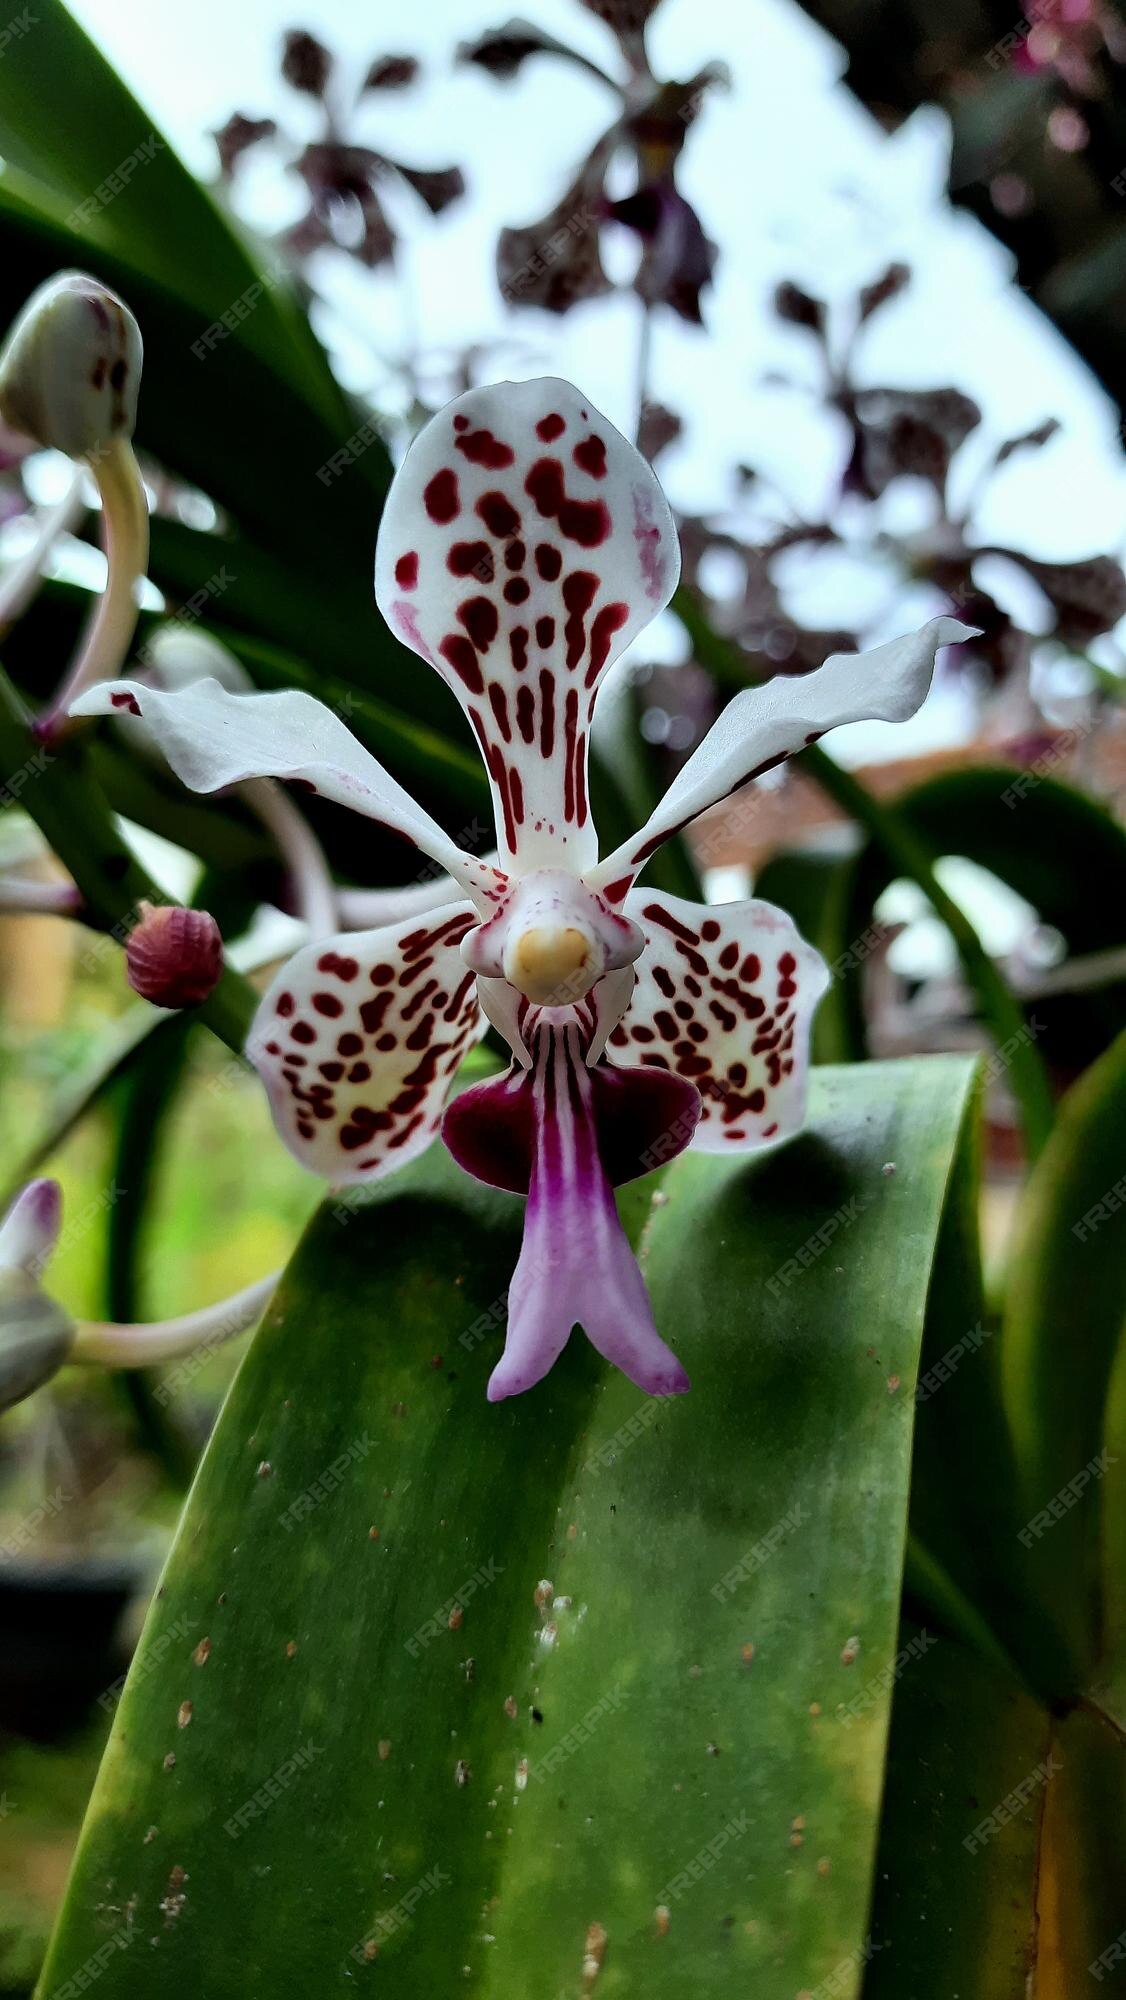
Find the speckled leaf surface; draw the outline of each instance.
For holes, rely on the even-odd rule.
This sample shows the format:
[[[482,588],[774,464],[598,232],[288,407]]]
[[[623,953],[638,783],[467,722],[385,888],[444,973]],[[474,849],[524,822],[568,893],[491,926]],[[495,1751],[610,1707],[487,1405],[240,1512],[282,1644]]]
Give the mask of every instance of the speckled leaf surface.
[[[803,1990],[856,1994],[862,1976],[896,1637],[917,1364],[930,1265],[970,1084],[967,1064],[936,1059],[816,1073],[810,1129],[785,1150],[751,1163],[689,1158],[629,1197],[660,1325],[694,1376],[690,1396],[655,1404],[602,1365],[577,1335],[549,1380],[523,1399],[487,1406],[521,1204],[468,1182],[436,1151],[352,1211],[329,1200],[312,1226],[238,1375],[196,1482],[116,1720],[39,1994],[46,2000],[95,1964],[100,1997],[374,1994],[513,2000],[725,1995],[787,2000]]]

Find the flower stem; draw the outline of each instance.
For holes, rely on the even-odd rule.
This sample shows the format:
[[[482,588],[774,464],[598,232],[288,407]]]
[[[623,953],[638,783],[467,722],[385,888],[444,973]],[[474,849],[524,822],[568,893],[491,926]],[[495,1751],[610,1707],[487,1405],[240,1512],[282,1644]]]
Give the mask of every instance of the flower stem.
[[[37,510],[34,516],[36,531],[31,545],[6,573],[0,583],[0,633],[7,631],[30,606],[43,579],[44,564],[58,537],[74,529],[85,510],[84,492],[85,472],[79,469],[61,499],[50,508]]]
[[[271,778],[245,780],[236,790],[270,832],[291,876],[297,913],[307,925],[313,941],[334,934],[339,924],[336,890],[324,853],[313,831],[284,788]]]
[[[70,1360],[116,1368],[144,1367],[180,1358],[202,1348],[213,1349],[244,1331],[258,1320],[278,1282],[280,1272],[275,1272],[211,1306],[163,1321],[126,1324],[79,1320]]]
[[[77,658],[36,729],[43,740],[54,740],[72,728],[68,713],[72,701],[87,687],[117,674],[124,663],[136,628],[138,613],[137,585],[147,569],[149,545],[148,505],[137,462],[129,440],[119,436],[91,463],[102,504],[102,534],[107,564],[106,585]]]
[[[82,910],[82,896],[73,883],[56,881],[43,881],[5,876],[0,878],[0,915],[22,914],[74,916]]]

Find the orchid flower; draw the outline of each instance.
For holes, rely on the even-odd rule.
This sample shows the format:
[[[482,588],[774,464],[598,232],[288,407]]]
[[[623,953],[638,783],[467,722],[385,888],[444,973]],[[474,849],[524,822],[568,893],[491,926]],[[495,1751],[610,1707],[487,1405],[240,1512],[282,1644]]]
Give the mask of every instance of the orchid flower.
[[[376,598],[393,631],[440,675],[465,711],[486,763],[498,830],[496,863],[462,852],[327,709],[302,691],[235,695],[209,679],[172,693],[127,680],[86,691],[75,712],[142,716],[182,782],[204,793],[267,774],[299,784],[397,830],[452,877],[452,900],[399,923],[311,942],[283,968],[263,997],[248,1042],[283,1140],[299,1160],[334,1183],[374,1181],[422,1152],[440,1130],[455,1159],[481,1180],[528,1195],[523,1246],[511,1286],[506,1347],[488,1385],[491,1401],[528,1389],[546,1374],[578,1322],[605,1357],[653,1395],[686,1390],[689,1378],[656,1329],[642,1278],[618,1219],[612,1189],[692,1146],[734,1156],[789,1137],[804,1118],[810,1022],[829,973],[786,914],[758,901],[709,908],[633,885],[655,848],[730,793],[835,726],[861,718],[906,719],[926,697],[938,647],[965,634],[950,618],[862,655],[832,657],[816,672],[745,690],[729,705],[638,833],[601,859],[587,795],[588,734],[599,688],[614,660],[668,602],[680,572],[674,520],[651,468],[573,386],[549,379],[472,390],[437,415],[412,446],[388,496],[376,552]],[[509,1069],[444,1104],[452,1079],[490,1020],[511,1048]]]

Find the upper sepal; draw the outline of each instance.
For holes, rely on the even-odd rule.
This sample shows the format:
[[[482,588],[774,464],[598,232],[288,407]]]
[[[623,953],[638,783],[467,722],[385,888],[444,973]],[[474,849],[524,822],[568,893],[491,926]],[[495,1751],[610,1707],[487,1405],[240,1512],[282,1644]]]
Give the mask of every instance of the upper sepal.
[[[376,596],[395,634],[437,670],[465,709],[482,751],[492,785],[502,859],[522,872],[554,864],[581,873],[598,853],[587,793],[587,735],[598,687],[609,665],[668,601],[680,573],[676,531],[659,483],[636,449],[571,385],[549,378],[473,390],[442,410],[416,439],[393,483],[381,522],[376,557]]]

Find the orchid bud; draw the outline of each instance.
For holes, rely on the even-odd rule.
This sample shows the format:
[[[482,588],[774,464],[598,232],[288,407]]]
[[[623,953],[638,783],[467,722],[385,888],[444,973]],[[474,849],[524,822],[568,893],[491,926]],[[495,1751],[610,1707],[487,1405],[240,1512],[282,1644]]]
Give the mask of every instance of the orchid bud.
[[[0,1223],[0,1412],[15,1405],[52,1377],[68,1357],[76,1330],[66,1313],[39,1287],[39,1277],[56,1244],[61,1224],[61,1193],[56,1181],[39,1178],[24,1187]]]
[[[60,1306],[19,1271],[0,1270],[0,1412],[11,1408],[51,1378],[69,1357],[75,1335],[76,1327]]]
[[[200,1004],[212,993],[222,974],[222,938],[216,921],[207,911],[141,903],[141,919],[131,933],[125,950],[129,983],[139,995],[160,1007],[176,1009]]]
[[[27,302],[11,330],[0,356],[0,412],[5,422],[43,447],[55,448],[74,458],[97,458],[117,440],[130,440],[135,426],[143,346],[135,318],[120,299],[90,275],[66,271],[40,287]]]
[[[31,1278],[37,1278],[54,1250],[61,1226],[62,1211],[61,1192],[58,1182],[47,1178],[37,1178],[24,1186],[0,1223],[0,1272],[18,1271]]]

